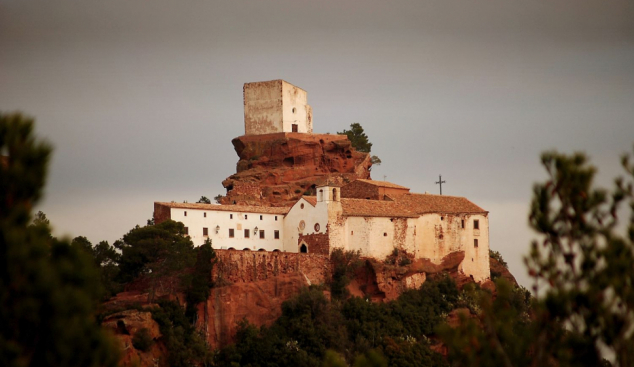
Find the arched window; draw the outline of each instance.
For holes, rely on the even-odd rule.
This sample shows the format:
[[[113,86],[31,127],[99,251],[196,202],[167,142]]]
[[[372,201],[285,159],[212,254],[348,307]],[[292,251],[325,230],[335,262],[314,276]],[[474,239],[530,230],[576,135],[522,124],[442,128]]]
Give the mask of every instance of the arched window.
[[[308,253],[308,249],[306,245],[307,244],[302,244],[300,247],[300,253]]]

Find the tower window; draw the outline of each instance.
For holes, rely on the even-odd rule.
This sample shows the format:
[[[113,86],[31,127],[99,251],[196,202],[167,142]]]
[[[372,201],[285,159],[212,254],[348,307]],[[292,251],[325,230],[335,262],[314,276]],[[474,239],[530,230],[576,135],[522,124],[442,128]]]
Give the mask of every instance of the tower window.
[[[462,219],[461,222],[461,228],[464,229],[464,219]]]
[[[244,229],[244,238],[250,238],[250,230],[248,229]]]
[[[184,211],[184,216],[187,216],[187,211]]]
[[[229,238],[234,238],[235,234],[234,233],[234,229],[230,228],[232,229],[229,229]]]
[[[261,215],[259,216],[260,220],[263,220],[263,215]]]
[[[479,229],[479,220],[474,220],[474,229]]]
[[[207,227],[203,227],[203,236],[208,236],[208,229]]]
[[[248,219],[248,215],[245,214],[244,217],[244,219]]]
[[[230,219],[233,219],[233,214],[230,214]]]
[[[274,233],[274,237],[275,239],[279,239],[280,238],[279,234],[279,230],[275,230]]]
[[[474,247],[477,248],[478,248],[478,239],[474,239]]]
[[[259,238],[261,239],[265,239],[265,232],[264,230],[260,230],[259,233]]]

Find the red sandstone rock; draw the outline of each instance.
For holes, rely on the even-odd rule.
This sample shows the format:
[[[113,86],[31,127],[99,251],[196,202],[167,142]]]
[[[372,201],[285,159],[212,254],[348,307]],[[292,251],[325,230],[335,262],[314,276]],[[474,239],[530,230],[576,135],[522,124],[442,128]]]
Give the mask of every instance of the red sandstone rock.
[[[270,279],[245,283],[235,283],[231,285],[213,289],[210,297],[206,303],[199,305],[197,327],[205,333],[209,344],[214,348],[224,347],[233,341],[237,330],[238,322],[245,320],[256,326],[271,325],[281,314],[281,303],[299,293],[302,287],[308,286],[305,276],[298,274],[272,277]]]
[[[223,185],[227,190],[227,195],[220,203],[225,204],[280,206],[291,204],[306,192],[314,192],[314,186],[328,182],[341,184],[361,178],[369,179],[371,164],[369,154],[355,151],[346,135],[290,133],[277,133],[274,134],[243,136],[235,138],[232,142],[240,159],[237,165],[237,173],[223,181]]]

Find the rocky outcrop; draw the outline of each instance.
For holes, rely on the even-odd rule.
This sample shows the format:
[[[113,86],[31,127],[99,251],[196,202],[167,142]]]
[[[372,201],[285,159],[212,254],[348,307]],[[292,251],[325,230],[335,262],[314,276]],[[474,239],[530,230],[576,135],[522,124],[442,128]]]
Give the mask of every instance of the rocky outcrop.
[[[137,366],[142,367],[157,366],[161,360],[165,360],[166,350],[163,344],[158,341],[161,336],[158,324],[152,318],[151,312],[133,309],[112,314],[106,317],[102,322],[102,326],[112,331],[116,339],[120,344],[120,349],[123,355],[118,365],[125,366]],[[145,329],[153,342],[147,350],[143,351],[136,349],[132,341],[134,337],[139,331]]]
[[[346,135],[292,133],[278,133],[262,135],[241,136],[231,140],[240,159],[237,164],[237,173],[223,181],[223,185],[227,190],[227,195],[221,200],[222,204],[281,206],[291,204],[306,193],[313,194],[316,186],[327,182],[341,184],[353,181],[359,178],[366,179],[370,178],[370,168],[372,164],[369,155],[355,150]]]
[[[387,302],[395,299],[406,290],[419,288],[428,278],[432,278],[440,274],[447,274],[455,280],[459,288],[470,282],[474,282],[471,278],[466,276],[459,271],[459,267],[464,258],[464,252],[454,252],[443,258],[441,264],[436,264],[427,259],[418,259],[407,265],[392,265],[373,259],[366,259],[365,266],[359,268],[355,273],[355,277],[348,287],[351,295],[367,297],[375,301]]]

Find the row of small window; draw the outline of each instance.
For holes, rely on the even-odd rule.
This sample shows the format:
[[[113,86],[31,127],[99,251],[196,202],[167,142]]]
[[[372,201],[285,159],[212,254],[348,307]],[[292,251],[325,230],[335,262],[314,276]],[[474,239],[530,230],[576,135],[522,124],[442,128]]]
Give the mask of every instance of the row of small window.
[[[203,212],[203,217],[207,217],[207,213],[205,212]],[[246,214],[244,214],[244,219],[248,219],[248,215]],[[263,215],[260,215],[259,218],[261,220],[263,220]],[[232,218],[233,220],[233,214],[229,214],[231,220]],[[278,216],[276,216],[274,218],[276,222],[278,220]],[[187,216],[187,211],[184,211],[184,216]]]
[[[264,230],[260,230],[258,231],[259,235],[260,240],[261,239],[265,239],[265,232]],[[248,229],[244,229],[244,238],[250,238],[250,230]],[[235,237],[235,233],[234,229],[230,228],[229,231],[229,238],[233,238]],[[274,230],[274,239],[279,239],[280,237],[279,230]]]
[[[264,230],[260,230],[258,231],[259,235],[260,240],[261,239],[265,239],[265,232]],[[248,229],[244,229],[244,238],[250,238],[250,230]],[[235,237],[235,233],[234,229],[229,229],[229,238],[233,238]],[[274,239],[280,239],[279,230],[274,230]],[[207,227],[203,227],[203,236],[208,236],[208,229]],[[189,231],[188,227],[184,227],[184,231],[186,235],[189,235]]]

